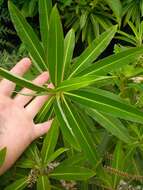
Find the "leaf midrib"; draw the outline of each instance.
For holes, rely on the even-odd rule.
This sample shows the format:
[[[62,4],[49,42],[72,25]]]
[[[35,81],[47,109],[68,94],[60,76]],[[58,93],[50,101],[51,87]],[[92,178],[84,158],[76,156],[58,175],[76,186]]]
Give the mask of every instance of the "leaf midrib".
[[[70,35],[70,39],[69,37],[70,41],[69,39],[68,43],[65,55],[63,66],[62,77],[62,81],[64,77],[65,68],[68,54],[68,52],[70,45],[72,37],[72,32]]]
[[[92,150],[92,149],[87,140],[82,132],[82,131],[79,126],[79,125],[75,119],[72,112],[71,111],[65,99],[65,98],[62,99],[64,100],[66,107],[67,105],[67,108],[69,111],[71,115],[79,130],[82,135],[83,138],[86,143],[87,144],[90,151],[93,157],[95,158],[95,155],[93,151]]]
[[[63,111],[61,108],[61,107],[58,100],[57,99],[57,104],[60,111],[63,117],[63,119],[67,126],[69,130],[74,138],[75,140],[76,138],[71,127],[70,126],[68,120],[67,120]]]
[[[18,186],[17,186],[15,190],[17,190],[22,187],[26,182],[27,184],[27,180],[25,178],[25,181]]]
[[[96,47],[89,55],[81,64],[80,63],[78,67],[77,65],[77,67],[71,74],[68,78],[70,79],[82,65],[86,62],[89,58],[90,57],[94,54],[95,50],[96,52],[98,48],[103,45],[104,41],[107,41],[105,40],[109,37],[107,36],[110,36],[113,31],[109,33],[110,34],[105,37],[107,38],[103,38],[105,39],[100,42],[102,43],[99,43]]]
[[[133,113],[129,112],[128,112],[125,110],[115,107],[114,107],[109,104],[103,104],[105,103],[95,101],[82,96],[77,95],[67,92],[63,93],[66,94],[70,96],[74,96],[80,99],[88,100],[88,101],[97,103],[98,104],[107,106],[113,109],[116,109],[128,114],[129,113],[135,117],[137,116]],[[139,117],[141,117],[140,115]],[[93,109],[94,109],[94,108],[93,107]]]
[[[103,119],[107,121],[107,123],[110,123],[110,124],[114,130],[115,130],[119,133],[117,134],[124,135],[121,131],[120,133],[120,129],[117,127],[115,126],[117,125],[115,125],[111,122],[110,121],[109,119],[95,109],[90,109],[94,112],[98,112],[99,116],[100,114],[102,118],[105,118]],[[114,135],[115,135],[115,134],[114,133]]]
[[[77,86],[85,84],[86,85],[90,84],[89,85],[91,84],[89,83],[97,82],[98,80],[102,80],[110,78],[114,78],[112,77],[107,77],[109,76],[102,78],[100,75],[99,77],[91,80],[84,80],[86,81],[83,80],[82,82],[78,82],[65,85],[64,84],[63,86],[61,82],[61,87],[60,85],[57,89],[58,90],[65,88]],[[80,81],[80,78],[79,79]]]
[[[112,65],[113,65],[120,61],[120,62],[125,59],[127,59],[127,58],[132,56],[138,52],[139,52],[142,50],[138,50],[137,52],[134,52],[124,57],[119,58],[121,59],[116,60],[109,64],[107,64],[103,66],[98,68],[97,70],[89,72],[90,73],[85,74],[85,76],[88,75],[95,73],[94,74],[97,72],[100,72],[100,69],[102,73],[102,70],[105,70],[107,66],[108,69],[108,67],[112,67]],[[97,62],[93,63],[96,64],[96,63]],[[92,66],[91,65],[91,67],[92,67]]]
[[[28,36],[26,29],[25,31],[25,27],[23,27],[23,26],[19,20],[19,16],[17,19],[17,20],[20,26],[22,26],[23,30],[27,37],[30,41],[32,46],[36,52],[38,56],[43,64],[43,65],[47,71],[47,68],[42,57],[40,55],[38,51],[35,47],[33,42],[31,38],[29,38],[29,34]],[[18,16],[13,13],[11,14],[15,15],[16,18]],[[27,23],[26,22],[26,24],[27,24]],[[28,28],[29,28],[29,27],[28,26]],[[20,34],[20,36],[21,36],[21,35]]]

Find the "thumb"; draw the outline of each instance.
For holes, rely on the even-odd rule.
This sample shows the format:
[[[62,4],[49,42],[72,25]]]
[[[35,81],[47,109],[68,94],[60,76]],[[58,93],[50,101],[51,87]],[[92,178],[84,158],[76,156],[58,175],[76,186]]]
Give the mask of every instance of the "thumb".
[[[36,124],[34,130],[33,139],[35,139],[45,134],[46,133],[47,133],[51,126],[53,120],[49,120],[49,121],[39,124]]]

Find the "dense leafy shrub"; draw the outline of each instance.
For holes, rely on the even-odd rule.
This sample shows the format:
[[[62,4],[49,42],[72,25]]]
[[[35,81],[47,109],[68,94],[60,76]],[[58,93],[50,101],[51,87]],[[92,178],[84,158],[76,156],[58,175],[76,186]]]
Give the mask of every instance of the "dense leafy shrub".
[[[134,37],[120,31],[116,36],[119,40],[127,41],[135,48],[119,44],[115,46],[115,54],[103,58],[102,54],[110,44],[118,29],[116,23],[120,24],[122,16],[118,16],[113,5],[109,4],[111,1],[104,2],[104,5],[107,9],[112,8],[110,14],[114,13],[112,26],[98,34],[94,40],[90,40],[89,45],[79,56],[74,51],[76,39],[75,32],[72,28],[66,33],[67,29],[63,31],[62,25],[57,6],[52,7],[52,1],[39,0],[38,10],[39,8],[40,39],[33,29],[28,23],[20,10],[11,2],[9,2],[9,11],[16,30],[20,38],[24,44],[33,61],[34,71],[41,72],[45,70],[49,71],[51,80],[55,88],[51,90],[44,86],[40,87],[23,78],[19,78],[3,68],[0,68],[0,75],[14,82],[19,86],[30,88],[38,95],[46,94],[50,94],[51,98],[49,99],[35,118],[36,123],[42,122],[50,118],[55,118],[52,127],[47,135],[33,143],[11,170],[0,177],[0,188],[8,190],[15,189],[62,189],[110,189],[114,190],[139,186],[141,188],[143,176],[142,163],[143,156],[142,151],[142,132],[143,115],[142,111],[138,109],[137,90],[133,94],[129,91],[129,87],[142,89],[142,85],[136,82],[134,77],[141,73],[141,57],[143,53],[142,41],[138,41],[142,35],[141,28],[142,24],[134,27],[133,23],[128,22],[135,35]],[[68,11],[74,1],[62,1],[61,9],[68,6]],[[0,152],[0,164],[4,161],[5,149]],[[88,1],[81,1],[79,5],[77,0],[75,2],[76,6],[87,5]],[[136,65],[140,63],[140,67],[137,71]],[[131,95],[136,96],[135,101]],[[103,5],[99,3],[99,7]],[[82,18],[84,22],[86,18]],[[120,1],[115,2],[120,4]]]
[[[99,36],[102,32],[108,29],[114,23],[119,23],[120,26],[121,18],[121,9],[122,9],[120,1],[117,0],[114,2],[106,0],[102,0],[94,1],[90,0],[86,1],[87,0],[77,1],[72,1],[74,0],[66,1],[63,0],[58,2],[59,6],[59,10],[60,8],[65,23],[65,27],[68,29],[71,27],[75,30],[76,34],[76,41],[81,35],[82,41],[88,41],[88,43],[91,43],[94,38]],[[117,5],[118,9],[115,7]]]

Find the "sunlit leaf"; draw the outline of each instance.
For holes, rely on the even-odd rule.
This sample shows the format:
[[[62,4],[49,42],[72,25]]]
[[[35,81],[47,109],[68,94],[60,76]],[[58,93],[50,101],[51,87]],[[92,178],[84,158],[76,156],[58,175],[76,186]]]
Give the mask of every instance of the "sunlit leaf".
[[[48,51],[47,53],[48,39],[49,23],[49,19],[50,13],[52,9],[52,1],[50,0],[39,0],[39,18],[40,26],[40,30],[42,41],[44,48],[46,56],[46,60],[47,59],[47,55]]]
[[[72,128],[71,127],[69,122],[66,117],[65,113],[62,107],[61,102],[59,99],[57,99],[55,105],[55,112],[60,124],[60,128],[63,134],[66,139],[75,149],[80,150],[80,146],[79,146],[77,138],[74,133]]]
[[[79,74],[80,75],[88,75],[104,75],[108,73],[112,70],[120,68],[132,62],[135,58],[143,53],[143,47],[139,47],[141,48],[131,48],[120,53],[113,55],[107,57],[98,61],[91,65]]]
[[[87,66],[97,59],[97,58],[106,48],[109,44],[116,32],[117,28],[117,26],[113,26],[115,27],[112,27],[108,30],[102,34],[90,44],[88,48],[77,58],[76,63],[74,63],[72,71],[69,77],[70,78],[76,75],[83,70],[87,68]]]
[[[68,91],[75,90],[85,87],[94,83],[94,84],[98,83],[97,84],[102,81],[114,78],[115,77],[109,76],[101,76],[89,75],[87,76],[83,76],[69,79],[62,82],[56,89],[56,91],[64,91],[62,92]]]
[[[14,4],[13,5],[12,1],[8,1],[8,5],[12,21],[13,21],[15,27],[17,32],[25,46],[30,53],[33,58],[36,62],[41,69],[42,67],[42,70],[47,70],[47,65],[45,63],[45,56],[43,48],[39,40],[31,26],[30,26],[24,17]]]
[[[94,167],[97,165],[99,160],[98,153],[97,153],[95,145],[87,129],[85,124],[81,118],[80,116],[72,105],[63,98],[64,102],[62,105],[62,111],[64,114],[65,119],[62,119],[64,123],[69,125],[76,139],[77,139],[80,146],[82,150],[86,156],[87,158]],[[67,140],[70,144],[70,139],[68,139]],[[65,137],[66,139],[66,136]]]
[[[66,92],[64,93],[69,96],[72,100],[89,107],[97,110],[98,111],[106,113],[109,115],[127,120],[133,121],[136,122],[143,123],[143,112],[142,112],[133,106],[123,103],[111,98],[106,97],[103,95],[102,95],[95,91],[93,92],[89,92],[85,90],[80,90],[76,91]]]
[[[67,34],[64,41],[64,60],[63,67],[62,76],[63,78],[65,74],[65,78],[66,76],[69,71],[67,70],[71,67],[70,66],[72,59],[74,49],[75,45],[75,34],[73,29],[71,29]]]
[[[56,5],[52,10],[50,17],[49,27],[48,44],[48,62],[50,75],[52,83],[56,86],[60,83],[62,79],[63,65],[64,47],[64,39],[62,26],[59,14]]]

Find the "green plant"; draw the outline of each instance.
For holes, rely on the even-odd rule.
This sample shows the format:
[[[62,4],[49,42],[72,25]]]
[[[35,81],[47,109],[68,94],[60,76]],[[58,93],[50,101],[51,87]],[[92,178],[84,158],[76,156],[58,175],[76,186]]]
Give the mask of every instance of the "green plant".
[[[129,23],[128,22],[128,21],[132,21],[132,22],[137,24],[140,23],[141,19],[141,18],[143,15],[143,0],[123,0],[123,15],[125,15],[124,25],[125,24]]]
[[[10,17],[7,6],[7,1],[2,1],[4,0],[0,1],[0,47],[0,51],[6,50],[7,52],[11,53],[14,48],[18,48],[19,44],[18,42],[18,38],[14,29],[12,25]],[[18,0],[13,0],[13,2],[17,4],[17,6],[21,9],[21,13],[26,17],[31,17],[33,18],[37,13],[38,8],[37,6],[38,2],[37,0],[23,1],[25,0],[16,1]]]
[[[45,185],[49,189],[62,189],[62,184],[59,180],[75,180],[77,187],[88,189],[89,183],[95,187],[99,186],[115,190],[120,182],[120,176],[116,174],[123,170],[124,166],[126,166],[129,158],[132,157],[136,160],[133,154],[139,146],[142,151],[142,133],[138,136],[134,136],[133,130],[131,126],[134,122],[143,124],[143,113],[138,109],[119,97],[118,94],[113,93],[104,89],[107,81],[112,81],[117,77],[109,75],[110,71],[119,68],[130,63],[134,57],[141,55],[143,51],[143,47],[132,48],[114,55],[95,61],[106,48],[114,36],[117,30],[117,26],[113,26],[103,33],[97,38],[85,49],[81,55],[73,59],[73,54],[75,43],[75,36],[73,28],[69,31],[64,39],[63,31],[57,7],[52,8],[51,1],[39,0],[39,9],[41,41],[40,41],[31,27],[21,13],[12,2],[9,1],[9,9],[12,20],[19,35],[25,46],[29,52],[33,61],[35,68],[40,72],[48,70],[50,74],[51,81],[54,85],[54,89],[49,89],[45,86],[38,86],[27,80],[16,76],[4,69],[0,67],[0,75],[14,82],[18,85],[32,89],[37,95],[50,94],[51,98],[44,106],[35,119],[35,122],[42,122],[54,116],[54,121],[51,129],[44,139],[44,142],[40,140],[29,148],[22,159],[17,162],[17,172],[14,178],[9,180],[6,190],[15,189],[23,189],[28,186],[35,188],[34,184],[37,183],[37,189],[45,189]],[[110,150],[113,154],[113,161],[109,164],[104,152]],[[113,170],[113,176],[108,174],[107,169]],[[101,125],[103,128],[97,127],[93,120]],[[114,142],[112,146],[107,147],[109,141]],[[9,185],[9,182],[17,180],[13,184]],[[141,128],[134,127],[137,131]],[[124,155],[126,155],[125,161],[123,162]],[[133,146],[133,152],[129,148]],[[83,180],[82,184],[77,182]],[[129,169],[127,172],[131,170],[129,163]],[[18,170],[22,168],[25,170]]]
[[[134,24],[132,22],[128,21],[128,26],[129,26],[131,30],[130,34],[129,32],[125,32],[120,30],[118,32],[119,35],[116,38],[121,40],[127,42],[128,46],[130,46],[128,45],[138,47],[142,46],[143,36],[143,23],[142,21],[138,23]]]
[[[13,28],[13,27],[10,26],[10,22],[11,24],[9,13],[6,7],[5,6],[3,1],[2,0],[0,7],[0,47],[1,45],[0,50],[1,52],[4,49],[9,49],[9,50],[14,48],[16,46],[13,44],[13,40],[9,40],[7,39],[9,35],[10,36],[13,38],[17,35],[16,34]]]
[[[20,49],[14,50],[10,53],[9,53],[5,50],[2,51],[4,52],[0,52],[0,67],[10,70],[18,61],[24,57],[28,56],[28,53],[25,48],[23,44],[21,44],[19,48]],[[30,80],[35,79],[33,78],[37,75],[37,71],[36,70],[32,65],[31,69],[32,70],[30,70],[25,74],[25,78]]]
[[[143,67],[142,62],[143,58],[141,54],[139,57],[132,60],[129,64],[124,66],[122,69],[118,70],[115,69],[113,73],[112,71],[112,74],[118,76],[116,81],[115,79],[115,82],[116,84],[120,90],[120,95],[125,98],[128,98],[132,103],[137,105],[140,107],[142,107],[142,75],[143,72],[142,65]],[[143,24],[142,22],[134,24],[133,23],[129,21],[128,24],[129,28],[129,32],[126,31],[126,32],[120,30],[116,32],[118,33],[115,38],[118,39],[120,44],[116,44],[114,48],[116,54],[117,53],[118,53],[128,49],[131,47],[142,47],[143,31]]]
[[[65,24],[65,28],[69,29],[71,27],[75,30],[76,34],[76,41],[81,35],[82,42],[86,41],[86,42],[90,43],[103,32],[109,28],[114,23],[118,23],[120,26],[121,22],[122,10],[122,6],[120,0],[113,1],[107,0],[92,0],[72,1],[74,0],[66,1],[63,0],[58,2],[59,7],[61,11]]]

